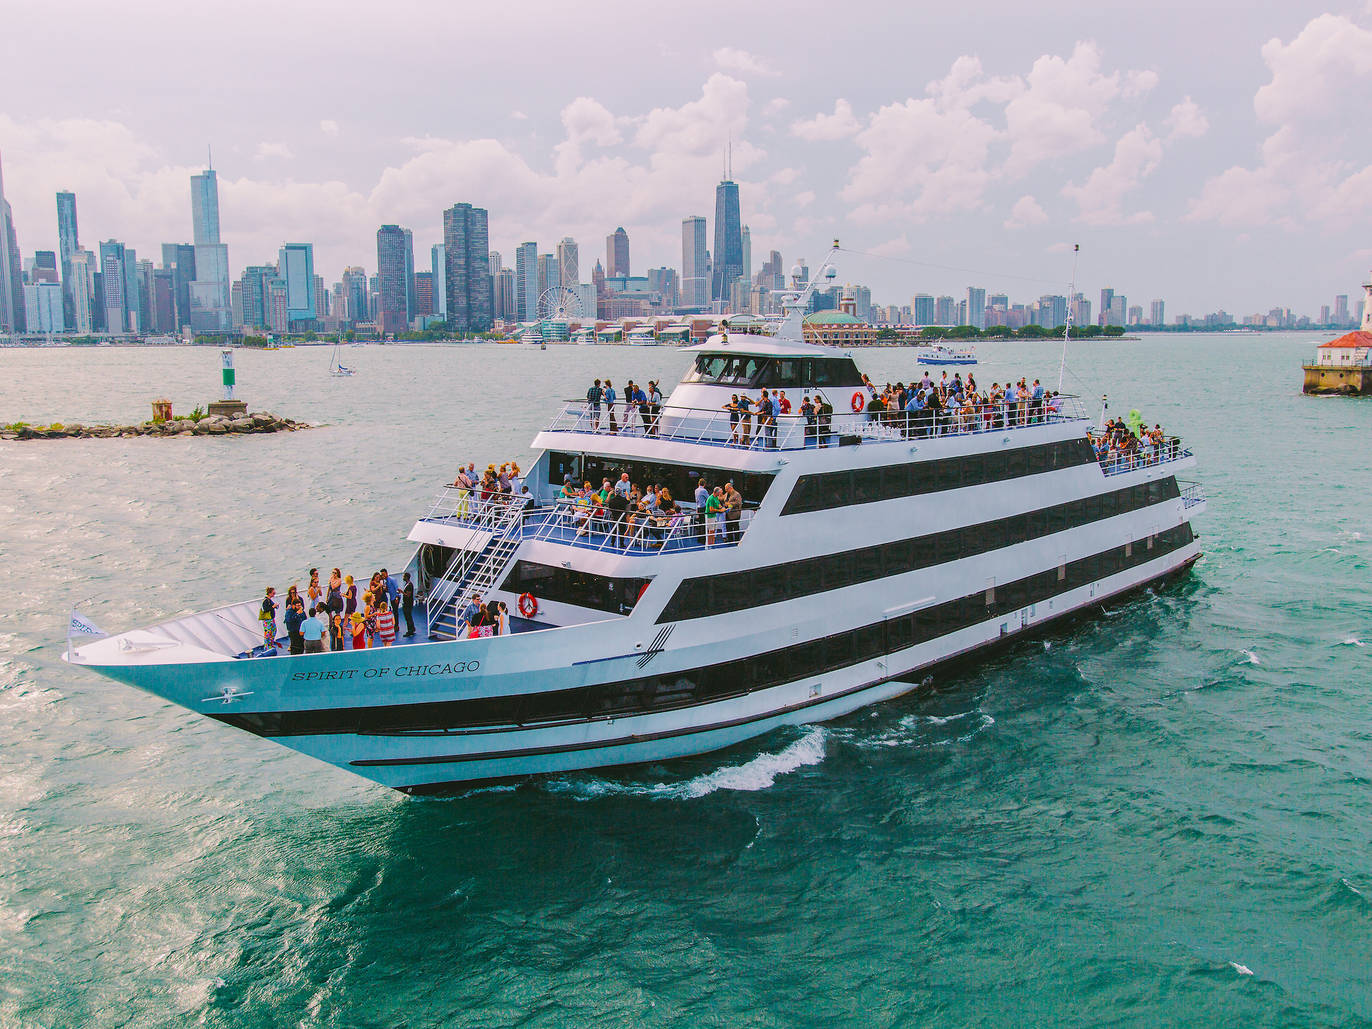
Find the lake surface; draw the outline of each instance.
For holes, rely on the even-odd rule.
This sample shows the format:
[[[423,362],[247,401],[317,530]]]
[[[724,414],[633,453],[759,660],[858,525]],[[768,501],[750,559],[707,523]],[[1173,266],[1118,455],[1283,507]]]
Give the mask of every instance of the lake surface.
[[[67,611],[75,604],[105,629],[122,630],[305,579],[307,567],[403,567],[410,525],[461,462],[520,459],[561,396],[582,396],[591,377],[677,380],[687,360],[665,347],[369,346],[348,351],[355,378],[331,380],[327,347],[237,353],[239,392],[250,407],[323,424],[307,432],[238,438],[0,442],[0,552],[14,592],[0,628],[0,1026],[364,1026],[1168,1024],[1343,1026],[1372,1022],[1372,646],[1371,402],[1299,395],[1309,335],[1149,336],[1139,343],[1073,344],[1066,387],[1120,414],[1134,406],[1196,448],[1210,509],[1197,522],[1206,555],[1184,582],[1117,606],[900,700],[828,725],[787,730],[720,754],[653,767],[569,776],[447,799],[409,799],[60,662]],[[0,351],[0,422],[142,420],[160,395],[181,413],[218,396],[217,350],[112,348]],[[1058,344],[981,344],[977,380],[1058,376]],[[912,377],[910,351],[859,353],[874,381]]]

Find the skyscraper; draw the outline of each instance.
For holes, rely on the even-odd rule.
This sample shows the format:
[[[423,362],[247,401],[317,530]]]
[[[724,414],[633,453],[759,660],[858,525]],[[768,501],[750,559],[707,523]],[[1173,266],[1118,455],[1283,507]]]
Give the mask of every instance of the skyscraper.
[[[744,225],[741,230],[742,262],[742,277],[746,283],[752,282],[751,237],[750,226]]]
[[[368,277],[365,268],[358,266],[348,266],[342,274],[341,283],[345,310],[339,313],[340,320],[345,320],[354,323],[370,321],[372,315],[369,299]]]
[[[57,192],[56,199],[58,224],[59,252],[65,323],[70,329],[78,320],[73,304],[72,290],[69,284],[71,277],[71,261],[73,256],[80,248],[75,194],[71,192]]]
[[[190,286],[196,280],[195,265],[195,247],[190,244],[164,244],[162,246],[162,268],[172,271],[172,279],[174,314],[175,325],[178,330],[191,324]]]
[[[447,314],[446,261],[444,244],[433,244],[431,248],[431,265],[433,300],[433,312],[436,317],[446,320]]]
[[[733,281],[743,275],[743,255],[738,185],[727,178],[718,184],[716,194],[715,227],[713,253],[713,278],[711,296],[713,300],[728,303]]]
[[[423,319],[431,317],[433,313],[433,294],[432,290],[433,278],[432,271],[415,272],[414,279],[415,305],[414,315],[416,319]]]
[[[577,243],[571,237],[565,237],[557,244],[556,253],[556,259],[558,271],[558,277],[557,284],[574,291],[579,283],[579,252]]]
[[[1156,327],[1160,327],[1165,325],[1165,302],[1161,299],[1155,299],[1151,301],[1150,310],[1150,324]],[[1324,319],[1327,322],[1327,313]]]
[[[216,172],[211,167],[201,174],[191,177],[191,190],[196,279],[190,285],[190,323],[196,332],[223,332],[231,329],[231,288],[227,247],[220,242],[219,209]]]
[[[554,254],[541,254],[538,258],[538,292],[540,296],[547,290],[557,287],[559,283],[557,262]]]
[[[682,223],[681,304],[687,307],[703,307],[709,303],[709,279],[707,265],[707,236],[706,218],[700,216],[687,216]]]
[[[401,332],[408,328],[407,268],[412,268],[412,258],[407,261],[405,250],[409,238],[406,230],[394,224],[381,226],[377,233],[377,256],[379,303],[376,318],[378,329],[382,334]]]
[[[467,203],[458,203],[444,212],[444,255],[445,263],[446,317],[453,330],[461,332],[487,332],[493,325],[492,282],[489,266],[489,230],[487,210]]]
[[[1114,292],[1113,288],[1102,288],[1100,292],[1100,300],[1099,323],[1102,326],[1107,326],[1111,324],[1111,308],[1114,297]]]
[[[935,301],[933,295],[922,293],[916,293],[912,299],[911,307],[913,324],[919,326],[931,325],[936,324]]]
[[[79,250],[72,256],[71,265],[70,290],[73,303],[74,321],[68,324],[68,328],[80,334],[87,334],[95,330],[95,274],[97,270],[96,257],[91,251]]]
[[[216,244],[221,243],[216,173],[210,168],[204,172],[191,177],[192,210],[193,228],[193,242],[197,245]]]
[[[313,250],[312,243],[285,244],[279,249],[278,262],[278,276],[285,281],[287,300],[287,318],[290,323],[314,323],[319,317],[316,305],[314,281]],[[313,329],[313,324],[301,324],[299,329]]]
[[[22,268],[11,206],[4,198],[3,181],[3,169],[0,167],[0,332],[22,332],[25,328],[25,313],[22,289]]]
[[[404,237],[404,247],[403,251],[406,261],[404,277],[406,304],[406,320],[408,324],[413,322],[416,312],[415,296],[413,235],[411,229],[403,229]]]
[[[629,241],[626,230],[621,226],[606,238],[607,255],[606,268],[606,276],[612,278],[620,276],[628,277],[631,273],[630,268]]]
[[[519,245],[516,251],[516,319],[523,321],[529,321],[537,317],[537,269],[538,259],[536,242],[526,242]]]
[[[104,320],[107,331],[114,333],[136,331],[138,305],[136,272],[132,265],[136,259],[135,253],[119,241],[109,240],[100,243],[100,268],[104,290]]]
[[[985,307],[986,291],[982,288],[968,286],[966,302],[967,308],[967,324],[978,329],[986,329]]]

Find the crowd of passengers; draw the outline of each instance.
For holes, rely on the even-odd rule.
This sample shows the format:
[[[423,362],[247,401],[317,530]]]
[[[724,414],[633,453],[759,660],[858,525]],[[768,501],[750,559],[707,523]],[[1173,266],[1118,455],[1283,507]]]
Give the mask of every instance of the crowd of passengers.
[[[259,612],[263,635],[263,646],[270,655],[278,652],[278,610],[281,609],[291,655],[392,646],[396,640],[401,615],[406,623],[403,638],[413,638],[416,633],[414,618],[415,589],[409,571],[398,580],[384,568],[372,574],[365,590],[360,590],[352,575],[342,575],[339,568],[334,568],[326,584],[321,584],[319,569],[311,568],[303,597],[297,583],[290,585],[283,603],[276,601],[276,589],[268,585]]]
[[[580,538],[599,532],[617,547],[639,542],[660,548],[683,525],[691,526],[692,538],[704,541],[705,546],[737,542],[741,534],[741,519],[744,501],[731,480],[711,487],[703,478],[698,480],[691,505],[674,500],[669,487],[653,484],[646,489],[632,481],[626,470],[613,483],[606,477],[598,490],[588,481],[578,488],[572,475],[566,475],[556,501]]]
[[[992,383],[990,389],[980,390],[972,373],[964,381],[959,371],[950,378],[945,370],[937,381],[926,371],[918,382],[887,384],[880,389],[864,374],[862,388],[855,394],[854,409],[870,420],[912,437],[987,431],[1038,423],[1061,411],[1062,399],[1056,391],[1046,390],[1037,378],[1030,384],[1023,378]],[[734,393],[722,409],[728,413],[730,426],[729,445],[770,450],[778,447],[778,420],[793,415],[804,422],[804,446],[825,447],[836,442],[832,429],[833,406],[823,392],[805,393],[796,408],[784,389],[762,389],[756,400],[746,391]],[[662,399],[656,383],[650,382],[647,394],[630,382],[625,393],[622,423],[616,419],[616,393],[610,380],[596,379],[587,392],[587,414],[593,431],[632,432],[631,418],[636,414],[645,435],[658,435]]]
[[[451,485],[459,491],[455,514],[462,518],[475,517],[498,510],[513,499],[531,499],[531,493],[524,480],[517,461],[501,463],[498,469],[492,462],[483,472],[478,472],[473,461],[460,466]]]
[[[1106,468],[1143,466],[1175,458],[1179,443],[1177,438],[1168,436],[1157,422],[1151,429],[1140,423],[1134,429],[1122,419],[1111,419],[1100,433],[1087,433],[1098,461]]]

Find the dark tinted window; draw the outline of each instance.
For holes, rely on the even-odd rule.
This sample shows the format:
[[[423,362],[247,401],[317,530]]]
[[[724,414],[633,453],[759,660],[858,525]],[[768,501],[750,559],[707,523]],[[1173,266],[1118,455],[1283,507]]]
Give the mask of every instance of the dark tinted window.
[[[615,613],[627,613],[633,609],[641,592],[650,580],[643,578],[614,578],[526,561],[518,561],[499,588],[519,594],[530,592],[537,598]]]
[[[807,513],[830,508],[924,494],[1036,474],[1072,465],[1093,463],[1094,457],[1083,440],[988,452],[962,457],[846,471],[801,476],[783,508],[782,515]]]

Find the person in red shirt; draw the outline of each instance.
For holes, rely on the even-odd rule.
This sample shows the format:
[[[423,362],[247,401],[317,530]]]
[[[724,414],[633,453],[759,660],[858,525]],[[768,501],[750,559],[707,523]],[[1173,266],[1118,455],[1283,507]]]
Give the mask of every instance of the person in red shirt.
[[[376,625],[374,638],[383,648],[393,645],[396,634],[396,624],[394,614],[390,611],[387,600],[381,600],[375,617]]]
[[[777,396],[777,400],[780,410],[780,414],[787,415],[791,413],[792,407],[791,403],[783,390],[779,390]]]

